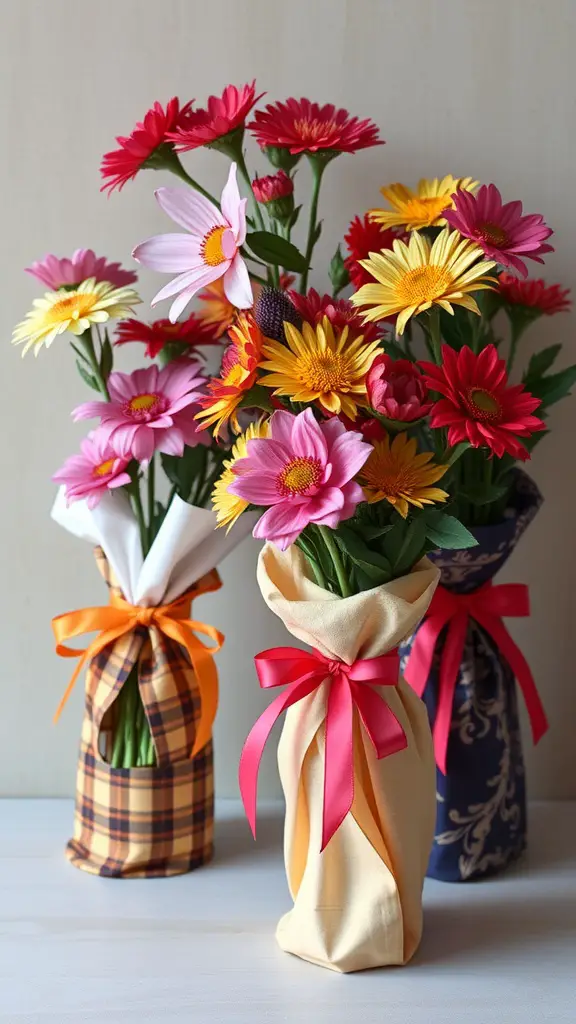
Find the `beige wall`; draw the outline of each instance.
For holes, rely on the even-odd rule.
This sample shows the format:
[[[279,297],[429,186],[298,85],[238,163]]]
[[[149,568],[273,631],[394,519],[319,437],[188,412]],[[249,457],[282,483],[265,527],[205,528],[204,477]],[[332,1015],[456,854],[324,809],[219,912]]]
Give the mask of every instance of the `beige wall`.
[[[575,99],[576,5],[573,0],[262,0],[3,0],[1,5],[2,227],[2,415],[0,532],[3,538],[0,625],[2,632],[0,731],[0,794],[72,794],[82,700],[80,685],[57,728],[50,724],[70,667],[53,655],[50,622],[53,614],[102,601],[102,589],[86,547],[57,528],[48,517],[54,489],[48,477],[74,448],[81,431],[70,424],[67,412],[86,396],[65,343],[24,362],[8,343],[13,324],[25,314],[38,288],[20,269],[49,250],[64,255],[79,245],[127,262],[134,243],[166,227],[151,194],[162,178],[150,171],[109,201],[99,193],[98,160],[117,134],[126,133],[155,99],[198,97],[253,77],[277,100],[293,93],[343,105],[378,122],[389,145],[355,157],[341,157],[330,169],[323,201],[324,239],[315,263],[314,284],[325,285],[321,270],[351,217],[376,201],[380,183],[451,173],[497,182],[507,198],[522,197],[529,211],[541,211],[557,232],[545,274],[572,287],[576,284]],[[576,495],[573,452],[576,400],[568,400],[552,414],[553,433],[538,449],[532,472],[547,497],[545,506],[505,572],[505,578],[531,584],[533,618],[510,627],[529,657],[549,713],[552,731],[535,752],[527,744],[532,795],[550,797],[576,796],[574,764],[576,695],[573,648],[576,636],[574,510]],[[224,564],[225,591],[204,601],[199,611],[229,635],[220,660],[222,699],[216,734],[219,793],[235,795],[237,758],[246,732],[263,705],[250,662],[255,651],[285,641],[283,630],[262,606],[253,577],[258,544],[250,540]],[[565,341],[565,360],[575,360],[574,319],[564,316],[540,324],[530,342]],[[188,160],[198,176],[218,192],[225,174],[224,158],[201,151]],[[262,794],[279,791],[272,750],[261,777]],[[144,272],[141,291],[147,300],[158,286],[158,276]]]

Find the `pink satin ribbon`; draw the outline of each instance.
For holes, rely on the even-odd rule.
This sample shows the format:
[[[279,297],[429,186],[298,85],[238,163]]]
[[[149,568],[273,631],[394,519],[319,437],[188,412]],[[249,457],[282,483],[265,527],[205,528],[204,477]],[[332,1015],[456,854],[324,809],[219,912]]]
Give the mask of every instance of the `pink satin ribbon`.
[[[502,616],[525,617],[530,615],[528,588],[523,584],[502,584],[496,586],[489,582],[471,594],[456,594],[438,585],[426,617],[415,638],[404,675],[418,696],[422,697],[430,672],[436,644],[443,627],[449,625],[440,665],[438,700],[433,732],[436,762],[441,772],[446,775],[447,750],[457,678],[463,654],[469,618],[473,618],[492,638],[510,666],[523,693],[530,720],[534,743],[538,742],[548,729],[548,722],[528,663],[510,635],[502,620]]]
[[[256,669],[261,687],[266,689],[287,684],[287,689],[276,698],[255,723],[243,747],[239,769],[239,784],[245,810],[254,838],[256,833],[257,780],[262,753],[271,730],[282,712],[315,691],[324,681],[329,681],[326,718],[322,851],[351,809],[354,797],[353,721],[355,707],[379,759],[404,749],[407,745],[407,739],[403,728],[386,702],[371,686],[397,686],[399,671],[399,660],[396,650],[374,658],[356,661],[350,666],[336,659],[329,659],[316,650],[306,651],[290,647],[278,647],[261,652],[255,658]]]

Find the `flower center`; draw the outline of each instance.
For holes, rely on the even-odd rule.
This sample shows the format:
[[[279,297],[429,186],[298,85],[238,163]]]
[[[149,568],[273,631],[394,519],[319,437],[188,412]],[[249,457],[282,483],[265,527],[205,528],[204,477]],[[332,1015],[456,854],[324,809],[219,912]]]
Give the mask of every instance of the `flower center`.
[[[142,393],[133,397],[124,404],[123,411],[133,420],[146,423],[164,413],[168,405],[167,401],[162,395],[153,393]]]
[[[411,466],[397,466],[389,463],[389,457],[385,459],[379,456],[378,452],[375,450],[368,459],[362,470],[362,476],[365,483],[370,487],[385,494],[387,498],[392,499],[411,494],[418,482]]]
[[[337,126],[335,122],[331,121],[321,121],[317,119],[312,119],[302,118],[294,121],[293,126],[295,132],[299,135],[302,142],[313,143],[320,141],[337,131]]]
[[[440,217],[443,211],[452,205],[452,198],[448,195],[443,196],[429,197],[414,197],[407,202],[404,209],[407,224],[416,223],[425,226],[429,226]]]
[[[397,294],[400,301],[406,306],[417,306],[424,302],[430,301],[446,292],[452,283],[452,278],[445,268],[433,265],[426,265],[409,271],[397,284]]]
[[[501,405],[493,394],[483,389],[476,388],[472,388],[468,391],[467,398],[472,412],[478,419],[486,421],[496,421],[500,419],[501,413]]]
[[[92,475],[97,478],[105,476],[111,473],[113,469],[115,461],[115,458],[111,458],[94,467]]]
[[[309,353],[301,359],[298,370],[301,381],[312,391],[316,391],[320,393],[341,392],[349,391],[351,385],[347,364],[340,354],[328,350],[320,353]]]
[[[312,457],[306,457],[296,457],[286,464],[277,479],[277,488],[280,494],[287,496],[298,494],[303,495],[312,487],[318,484],[322,473],[321,461]]]
[[[205,263],[211,266],[218,266],[232,257],[235,253],[230,251],[231,233],[230,229],[225,226],[215,226],[206,234],[201,244],[201,254]],[[233,242],[231,247],[235,249]]]
[[[77,320],[92,310],[96,300],[96,296],[90,292],[85,294],[73,295],[60,299],[54,303],[50,312],[50,317],[54,322],[58,322],[70,319]]]
[[[498,248],[503,248],[507,246],[508,242],[508,236],[506,232],[503,228],[496,224],[487,223],[481,225],[476,229],[475,234],[476,238],[480,239]]]

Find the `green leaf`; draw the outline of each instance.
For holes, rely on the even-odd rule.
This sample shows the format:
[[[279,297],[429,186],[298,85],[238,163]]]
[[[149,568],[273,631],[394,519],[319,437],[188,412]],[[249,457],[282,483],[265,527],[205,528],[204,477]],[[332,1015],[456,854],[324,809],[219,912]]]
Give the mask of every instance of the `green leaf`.
[[[105,340],[102,344],[100,363],[100,371],[103,378],[106,382],[111,372],[113,365],[113,350],[108,336],[106,332]]]
[[[86,384],[92,389],[96,391],[100,390],[97,382],[93,375],[88,372],[82,363],[78,360],[76,360],[77,369],[80,375]]]
[[[289,229],[293,228],[297,222],[302,207],[301,203],[300,205],[296,206],[293,211],[288,222]]]
[[[270,413],[274,412],[274,407],[272,404],[269,390],[260,385],[256,384],[245,393],[238,405],[238,408],[258,408]]]
[[[391,565],[389,559],[382,553],[374,550],[363,542],[356,532],[350,527],[340,524],[335,532],[335,539],[339,546],[354,562],[361,563],[365,563],[376,566],[391,574]]]
[[[544,409],[555,403],[570,394],[572,386],[576,383],[576,365],[573,365],[558,373],[541,377],[540,380],[532,380],[528,378],[524,382],[528,390],[536,397],[541,398],[542,406],[535,412],[539,414]]]
[[[462,455],[471,447],[469,441],[463,441],[454,446],[452,449],[448,448],[446,453],[441,460],[442,464],[447,464],[449,467],[455,464]]]
[[[414,519],[408,520],[403,542],[399,548],[393,566],[395,575],[400,576],[410,571],[422,556],[426,545],[427,527],[425,517],[419,516]]]
[[[533,355],[529,362],[527,370],[524,376],[525,380],[542,377],[546,372],[552,366],[561,350],[562,344],[555,344]]]
[[[476,480],[474,483],[465,484],[458,486],[458,498],[462,497],[474,505],[479,506],[490,504],[497,501],[505,495],[509,488],[507,485],[495,483],[486,484]]]
[[[348,285],[350,281],[349,274],[345,266],[341,251],[339,244],[335,253],[331,260],[329,267],[329,277],[333,291],[332,293],[335,298],[340,291]]]
[[[268,264],[280,266],[286,270],[301,273],[307,269],[307,264],[305,258],[293,244],[287,240],[270,232],[264,231],[258,231],[247,234],[246,243],[252,252],[259,258]]]
[[[71,340],[70,345],[80,360],[88,365],[91,365],[85,352],[77,347]]]
[[[469,530],[454,517],[438,511],[425,513],[427,536],[434,545],[440,548],[451,549],[465,549],[474,546],[478,543]]]
[[[313,235],[313,245],[316,245],[321,235],[322,231],[322,221],[318,221],[316,225]]]

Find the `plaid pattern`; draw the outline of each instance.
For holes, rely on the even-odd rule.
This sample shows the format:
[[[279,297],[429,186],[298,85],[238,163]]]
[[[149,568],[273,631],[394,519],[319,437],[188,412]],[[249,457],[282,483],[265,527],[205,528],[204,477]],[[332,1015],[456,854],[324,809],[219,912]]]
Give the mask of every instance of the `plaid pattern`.
[[[78,768],[74,834],[67,847],[67,855],[72,864],[88,872],[110,877],[155,877],[183,873],[209,861],[213,851],[213,754],[211,741],[191,760],[201,700],[195,673],[183,648],[152,625],[149,629],[139,626],[133,633],[122,636],[91,661],[86,673],[86,701]],[[110,750],[115,700],[134,666],[138,667],[139,687],[156,752],[157,766],[152,768],[113,768],[104,759]],[[96,550],[97,564],[111,591],[121,594],[102,550]],[[217,589],[221,583],[215,570],[189,590],[191,600],[201,588]]]

